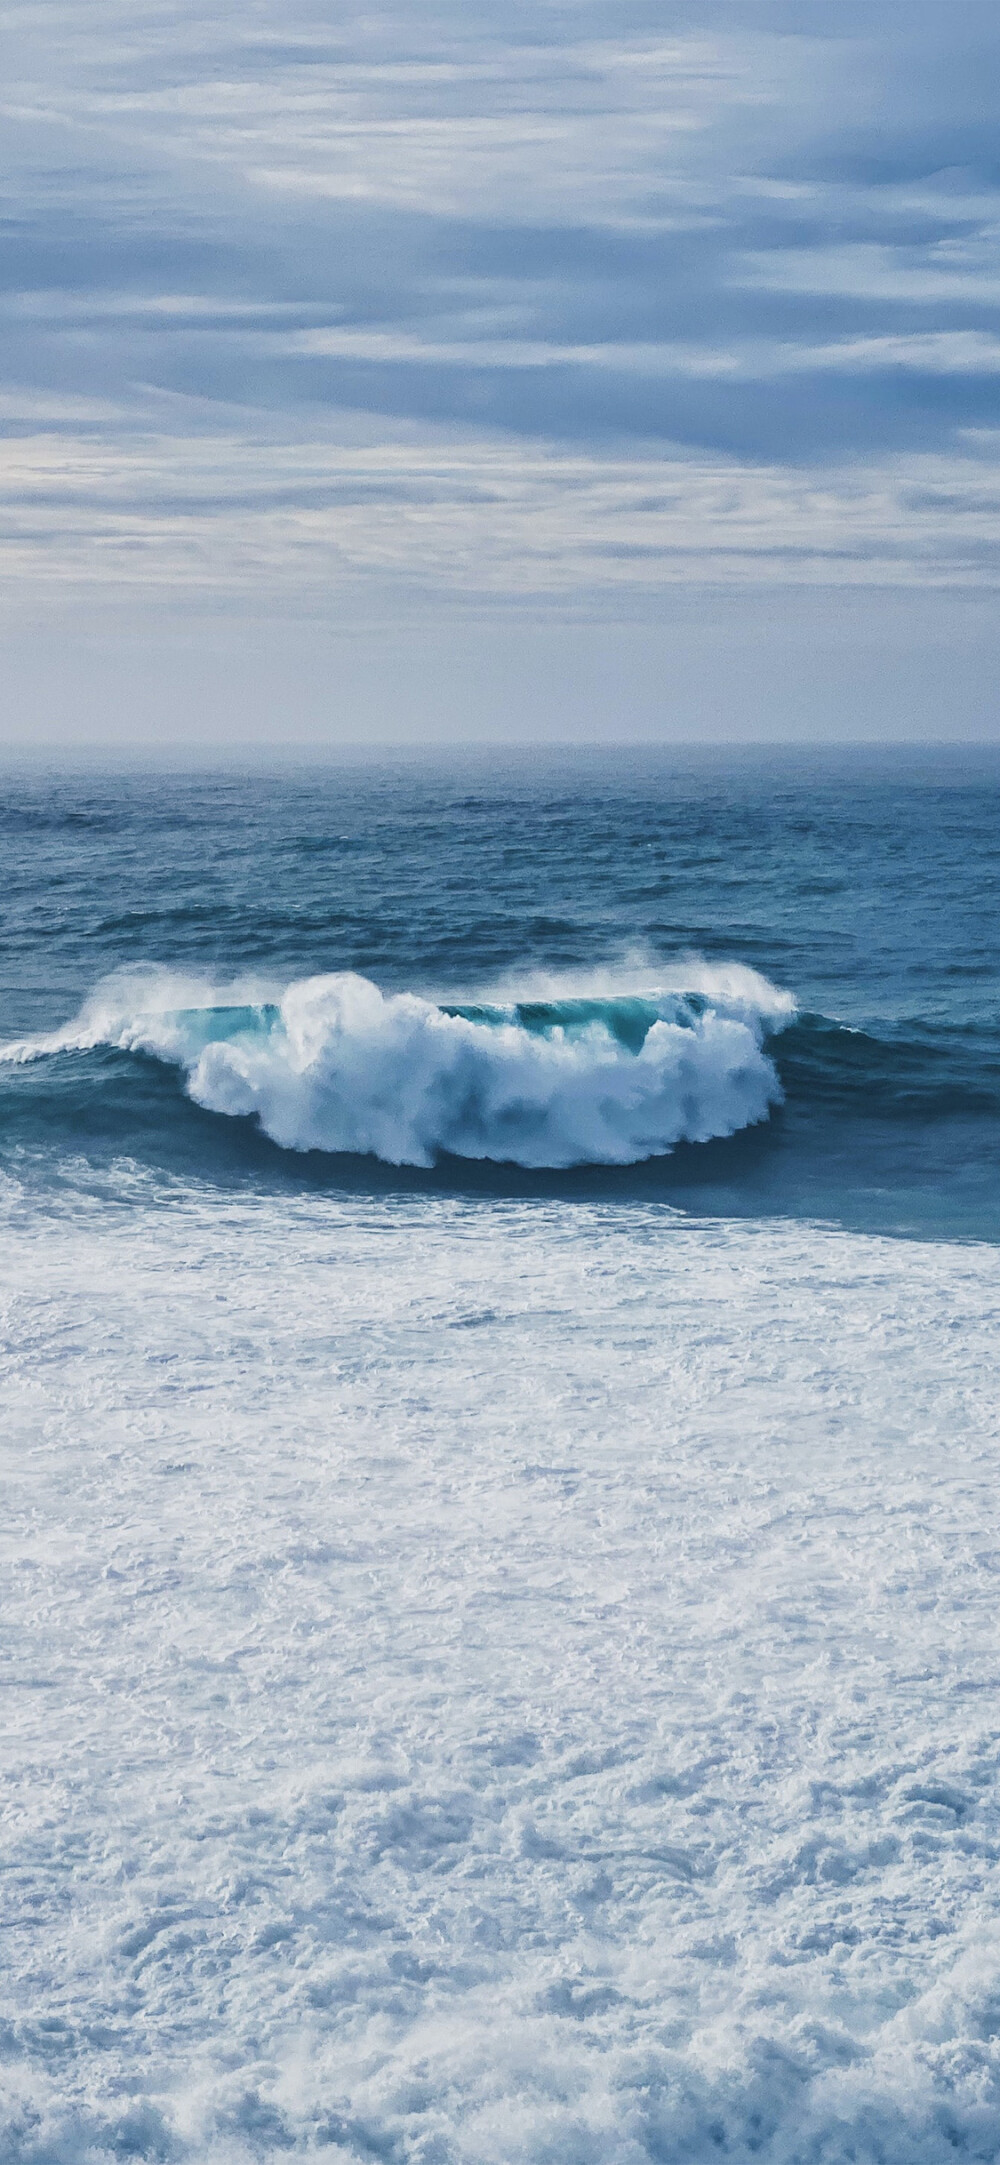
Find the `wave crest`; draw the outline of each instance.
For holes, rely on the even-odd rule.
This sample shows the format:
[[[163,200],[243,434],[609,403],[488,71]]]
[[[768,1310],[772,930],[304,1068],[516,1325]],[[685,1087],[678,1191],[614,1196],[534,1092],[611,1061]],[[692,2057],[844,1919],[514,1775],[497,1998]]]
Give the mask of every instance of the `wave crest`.
[[[724,1137],[765,1118],[782,1093],[763,1039],[793,1016],[793,1000],[748,970],[695,964],[692,986],[616,991],[591,979],[585,992],[532,985],[533,999],[440,1004],[416,993],[385,993],[359,974],[339,973],[298,980],[272,997],[236,985],[222,993],[166,974],[108,982],[65,1030],[0,1050],[7,1060],[105,1045],[143,1053],[180,1066],[193,1101],[219,1114],[256,1117],[265,1133],[286,1149],[375,1155],[390,1164],[429,1166],[442,1154],[543,1168],[632,1163],[667,1153],[679,1142]]]

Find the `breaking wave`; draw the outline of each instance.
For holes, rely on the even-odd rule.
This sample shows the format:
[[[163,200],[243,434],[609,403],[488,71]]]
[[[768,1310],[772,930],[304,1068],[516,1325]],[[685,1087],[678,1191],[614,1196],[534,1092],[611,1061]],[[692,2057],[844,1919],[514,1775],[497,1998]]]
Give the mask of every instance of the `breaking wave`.
[[[178,1066],[193,1101],[219,1114],[256,1118],[264,1132],[285,1149],[373,1155],[392,1165],[430,1166],[442,1155],[544,1168],[635,1163],[669,1153],[676,1144],[724,1137],[765,1119],[783,1094],[765,1039],[794,1019],[794,999],[748,968],[693,963],[652,990],[626,980],[533,981],[512,998],[506,991],[472,1002],[438,1002],[413,992],[387,993],[362,976],[348,972],[309,977],[278,990],[243,984],[220,989],[163,970],[109,979],[61,1031],[0,1046],[0,1060],[21,1062],[104,1045]]]

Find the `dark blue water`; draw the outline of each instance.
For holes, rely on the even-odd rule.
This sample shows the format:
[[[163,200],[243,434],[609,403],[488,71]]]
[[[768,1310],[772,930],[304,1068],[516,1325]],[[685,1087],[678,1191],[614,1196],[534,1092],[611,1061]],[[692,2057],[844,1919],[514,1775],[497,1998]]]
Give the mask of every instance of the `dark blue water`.
[[[37,1181],[124,1159],[225,1184],[440,1187],[486,1193],[652,1196],[697,1211],[798,1214],[899,1233],[1000,1238],[1000,756],[990,751],[822,754],[622,753],[451,755],[271,772],[17,771],[3,780],[0,1032],[5,1040],[61,1025],[107,972],[147,962],[227,981],[251,970],[284,981],[352,969],[389,991],[413,989],[467,1004],[498,978],[590,971],[638,957],[651,976],[683,954],[747,964],[796,996],[798,1019],[768,1044],[785,1097],[764,1123],[636,1165],[548,1171],[445,1157],[429,1171],[277,1146],[251,1117],[232,1118],[191,1103],[178,1068],[144,1055],[99,1047],[0,1068],[0,1158]]]

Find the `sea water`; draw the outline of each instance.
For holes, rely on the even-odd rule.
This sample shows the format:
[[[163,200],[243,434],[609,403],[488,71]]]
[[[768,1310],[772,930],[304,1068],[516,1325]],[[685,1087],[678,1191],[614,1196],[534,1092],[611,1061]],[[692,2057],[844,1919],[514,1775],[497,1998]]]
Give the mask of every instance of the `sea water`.
[[[461,756],[240,774],[20,770],[3,783],[0,1296],[3,1316],[1,2158],[27,2165],[86,2165],[128,2157],[238,2165],[285,2156],[423,2165],[689,2165],[712,2158],[791,2165],[924,2165],[1000,2151],[1000,1504],[996,1493],[1000,1294],[1000,1023],[997,952],[999,759],[986,753]]]

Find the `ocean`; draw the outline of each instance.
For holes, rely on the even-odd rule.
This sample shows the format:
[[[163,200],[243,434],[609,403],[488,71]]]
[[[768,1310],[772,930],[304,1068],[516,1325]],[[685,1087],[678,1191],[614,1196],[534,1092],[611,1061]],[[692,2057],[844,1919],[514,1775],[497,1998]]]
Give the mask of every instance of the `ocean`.
[[[0,795],[0,1354],[3,1388],[0,2153],[3,2165],[233,2165],[296,2156],[342,2165],[931,2165],[1000,2155],[1000,960],[1000,753],[934,750],[459,752],[261,768],[11,767]]]

